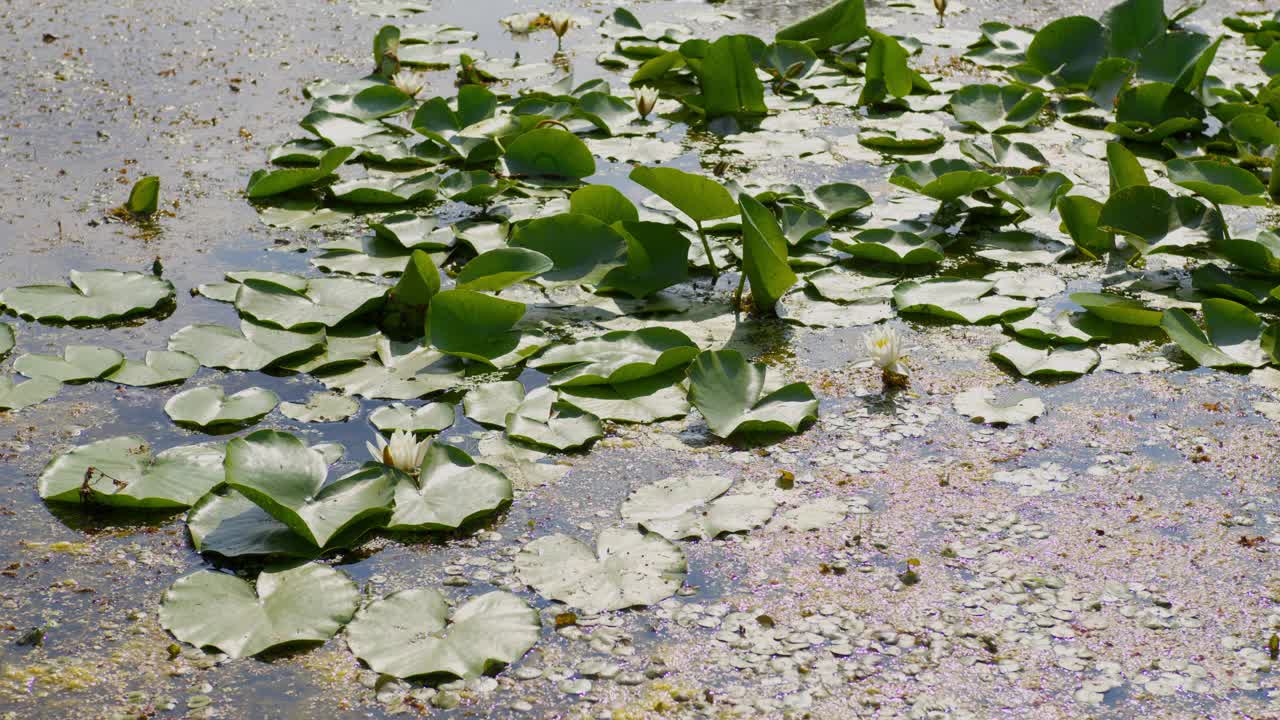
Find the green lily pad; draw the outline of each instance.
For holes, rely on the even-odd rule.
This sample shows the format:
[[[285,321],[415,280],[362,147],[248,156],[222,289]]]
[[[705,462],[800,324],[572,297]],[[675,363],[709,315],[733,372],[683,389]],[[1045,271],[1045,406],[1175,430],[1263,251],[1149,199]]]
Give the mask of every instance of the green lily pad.
[[[83,445],[58,455],[45,467],[37,483],[40,496],[51,503],[86,503],[109,507],[151,509],[178,509],[190,506],[224,479],[223,461],[224,449],[221,444],[202,444],[177,447],[152,455],[148,444],[139,436],[120,436]]]
[[[571,133],[555,128],[538,128],[520,135],[507,146],[505,161],[510,172],[517,175],[558,177],[581,179],[596,173],[596,165],[590,151],[583,142]]]
[[[1059,199],[1067,193],[1075,184],[1063,174],[1053,172],[1035,176],[1024,176],[1011,178],[992,188],[991,193],[1018,206],[1032,216],[1046,217],[1052,214]]]
[[[961,160],[938,159],[929,162],[917,161],[897,166],[889,178],[889,182],[942,202],[954,201],[980,190],[1000,184],[1005,179],[1000,176],[976,170],[969,164]]]
[[[221,386],[205,386],[179,392],[165,403],[165,412],[176,424],[205,430],[241,427],[253,424],[272,411],[279,404],[279,398],[273,391],[262,388],[250,388],[226,397]]]
[[[688,336],[678,331],[655,327],[634,331],[617,331],[569,345],[554,346],[528,364],[532,367],[541,369],[562,368],[550,377],[549,383],[554,386],[618,384],[665,373],[671,370],[687,366],[700,351]]]
[[[148,350],[142,362],[126,358],[121,365],[104,377],[106,381],[122,385],[137,387],[152,387],[181,382],[193,376],[199,370],[200,362],[194,357],[184,352]]]
[[[956,120],[963,124],[987,133],[1000,133],[1021,130],[1036,120],[1047,101],[1045,95],[1039,91],[1016,85],[1001,86],[992,84],[967,85],[951,95],[950,109]]]
[[[521,658],[539,640],[541,628],[538,611],[516,596],[506,592],[496,591],[471,598],[452,612],[444,597],[434,590],[422,588],[393,593],[362,608],[347,627],[347,641],[353,653],[381,675],[405,678],[431,676],[469,679],[492,673]]]
[[[320,372],[316,372],[317,378],[329,388],[336,388],[349,395],[357,395],[373,399],[408,400],[447,390],[459,384],[465,374],[461,361],[436,349],[411,343],[380,344],[376,357],[362,359],[360,364],[353,366],[347,364]]]
[[[1142,254],[1166,251],[1180,251],[1219,239],[1222,235],[1221,221],[1217,214],[1193,198],[1183,196],[1173,197],[1161,188],[1142,186],[1132,186],[1114,193],[1102,208],[1098,222],[1100,229],[1120,234]]]
[[[446,354],[480,362],[497,367],[504,367],[518,363],[547,344],[546,336],[536,331],[523,331],[515,327],[526,311],[522,303],[502,299],[468,290],[449,290],[440,293],[433,298],[428,311],[428,325],[431,342],[436,349]]]
[[[995,287],[994,281],[941,277],[922,281],[907,281],[899,284],[894,290],[894,301],[900,312],[932,315],[955,321],[973,324],[1000,320],[1034,309],[1035,305],[1026,301],[997,295],[988,295]]]
[[[631,171],[629,178],[673,205],[696,223],[704,223],[711,220],[736,216],[740,210],[728,191],[719,183],[709,178],[668,167],[637,167]]]
[[[638,222],[640,218],[637,210],[632,202],[617,189],[609,185],[589,185],[574,191],[570,197],[570,213],[589,215],[608,225],[612,225],[616,222]]]
[[[685,282],[689,276],[689,239],[673,226],[661,223],[620,221],[611,227],[622,236],[626,244],[626,264],[609,271],[597,284],[597,289],[603,291],[619,291],[638,299],[650,296],[664,289]]]
[[[1177,159],[1169,162],[1168,167],[1170,181],[1195,193],[1217,205],[1231,205],[1254,206],[1267,204],[1266,187],[1253,173],[1235,166],[1210,160],[1187,160]]]
[[[1070,235],[1077,249],[1090,258],[1099,258],[1115,250],[1114,234],[1100,228],[1098,224],[1104,205],[1093,198],[1081,196],[1066,196],[1058,198],[1057,209],[1062,221],[1062,229]]]
[[[165,303],[174,301],[175,293],[173,285],[167,281],[149,274],[103,270],[83,272],[72,270],[69,274],[71,287],[59,285],[35,285],[12,287],[0,292],[0,304],[21,317],[44,321],[76,323],[94,323],[120,319],[152,312]]]
[[[733,479],[717,475],[689,474],[665,479],[642,487],[631,493],[621,506],[620,512],[623,519],[672,540],[691,538],[712,539],[722,534],[744,532],[767,523],[777,504],[767,495],[755,493],[726,494],[733,484]]]
[[[1228,272],[1212,263],[1208,263],[1197,268],[1192,273],[1192,281],[1193,287],[1209,295],[1222,297],[1246,304],[1255,305],[1266,303],[1272,299],[1271,291],[1277,286],[1277,280],[1271,278]]]
[[[979,141],[969,140],[962,141],[959,146],[962,154],[981,164],[990,168],[1009,168],[1017,170],[1033,170],[1049,166],[1049,160],[1032,144],[1013,141],[1002,135],[987,135]]]
[[[1254,239],[1239,238],[1235,237],[1218,239],[1213,246],[1214,253],[1240,267],[1250,271],[1272,275],[1280,275],[1280,235],[1267,230],[1260,230]]]
[[[454,407],[450,404],[436,402],[423,405],[415,408],[399,403],[382,406],[370,413],[369,420],[380,432],[390,433],[400,430],[420,435],[438,433],[452,426],[455,418]]]
[[[480,254],[465,265],[459,272],[455,280],[457,289],[479,291],[498,291],[515,284],[538,276],[554,268],[554,263],[551,258],[536,251],[519,247],[505,247],[491,250]]]
[[[946,142],[945,136],[938,132],[925,129],[906,129],[902,130],[878,129],[859,133],[857,139],[859,144],[870,149],[886,153],[928,153],[940,149]]]
[[[490,465],[476,462],[464,451],[446,443],[432,441],[428,447],[418,476],[414,478],[401,474],[395,488],[395,510],[388,524],[388,529],[400,531],[429,531],[452,530],[494,514],[511,503],[513,492],[511,482],[500,470]]]
[[[46,377],[65,383],[81,383],[102,378],[117,370],[123,364],[124,356],[116,350],[94,346],[78,345],[70,345],[65,348],[62,357],[47,355],[21,355],[14,362],[14,369],[29,377]]]
[[[1111,294],[1080,292],[1070,294],[1070,299],[1092,314],[1104,320],[1123,325],[1130,325],[1142,327],[1159,327],[1161,323],[1161,312],[1152,310],[1134,300]]]
[[[702,414],[712,432],[719,437],[728,437],[737,432],[797,432],[804,422],[818,417],[818,401],[806,383],[793,383],[771,390],[767,384],[765,365],[748,363],[739,352],[732,350],[702,352],[694,361],[689,371],[690,399]]]
[[[302,422],[315,423],[329,423],[345,421],[358,412],[360,404],[348,397],[333,393],[312,393],[304,403],[285,402],[280,404],[280,411],[285,417]]]
[[[1171,136],[1201,128],[1205,110],[1199,101],[1184,90],[1168,83],[1154,82],[1129,88],[1120,95],[1116,108],[1116,122],[1107,126],[1108,131],[1130,140],[1141,142],[1160,142]]]
[[[1096,66],[1107,54],[1107,31],[1096,19],[1080,16],[1072,16],[1053,21],[1038,31],[1026,51],[1026,64],[1042,75],[1049,76],[1058,86],[1082,88],[1087,85]]]
[[[255,172],[251,177],[245,192],[250,199],[259,199],[281,194],[300,188],[313,186],[327,178],[356,151],[351,147],[334,147],[322,155],[317,166],[313,168],[295,168]]]
[[[553,269],[542,273],[541,280],[551,285],[572,284],[596,284],[610,272],[626,263],[626,242],[620,234],[594,217],[570,213],[566,213],[532,220],[520,227],[511,242],[511,246],[539,252],[554,261]]]
[[[860,186],[850,183],[831,183],[817,187],[813,191],[813,197],[819,208],[826,214],[828,222],[840,220],[858,211],[871,205],[873,201],[869,194]]]
[[[860,232],[853,237],[853,243],[837,236],[833,237],[832,243],[834,247],[856,258],[873,262],[914,265],[939,262],[945,258],[944,248],[931,237],[923,237],[915,233],[888,229],[873,229]]]
[[[140,179],[133,185],[128,199],[125,204],[125,208],[131,213],[138,215],[149,215],[155,213],[158,208],[160,183],[160,179],[155,176],[148,176]]]
[[[1034,233],[1023,231],[1006,231],[983,236],[975,245],[975,254],[992,261],[1012,265],[1050,265],[1056,263],[1072,251],[1073,247],[1055,239]]]
[[[653,604],[673,595],[683,583],[687,567],[684,552],[660,535],[623,528],[610,528],[599,533],[595,549],[576,539],[562,534],[541,537],[524,546],[514,559],[519,579],[543,596],[589,613],[595,613]]]
[[[4,323],[0,323],[0,359],[3,359],[16,345],[16,334],[11,324]]]
[[[261,572],[254,585],[233,575],[211,571],[199,571],[175,581],[164,593],[159,610],[159,622],[179,640],[200,647],[215,647],[233,657],[249,657],[279,645],[323,642],[331,637],[352,618],[358,605],[359,592],[354,582],[342,571],[314,562],[283,570]]]
[[[1034,378],[1045,377],[1076,376],[1087,374],[1097,366],[1101,359],[1098,351],[1084,346],[1070,345],[1053,348],[1041,347],[1017,340],[997,346],[990,354],[993,359],[1005,362],[1017,370],[1021,376]]]
[[[1013,425],[1030,422],[1044,413],[1045,409],[1043,402],[1039,398],[1033,397],[1014,398],[1007,401],[997,402],[995,393],[987,387],[977,387],[954,396],[953,406],[957,411],[976,422]]]
[[[326,483],[327,469],[323,459],[294,436],[272,430],[260,430],[242,438],[236,438],[228,444],[225,464],[227,485],[242,494],[317,548],[325,548],[333,538],[358,526],[383,524],[390,515],[398,473],[384,465],[371,465],[331,483]]]
[[[1261,368],[1276,359],[1277,348],[1273,330],[1266,329],[1260,318],[1245,306],[1230,300],[1214,298],[1203,301],[1202,306],[1207,335],[1184,310],[1174,308],[1163,311],[1161,326],[1181,349],[1202,366],[1216,368]]]
[[[1015,334],[1033,341],[1044,342],[1060,345],[1084,344],[1112,336],[1111,323],[1095,315],[1086,312],[1054,311],[1045,308],[1041,308],[1031,315],[1006,325]]]
[[[272,328],[245,320],[241,322],[239,330],[215,324],[196,324],[185,327],[170,337],[168,345],[170,351],[183,352],[196,358],[202,366],[235,370],[257,371],[321,349],[325,343],[325,333],[323,329],[296,332]]]

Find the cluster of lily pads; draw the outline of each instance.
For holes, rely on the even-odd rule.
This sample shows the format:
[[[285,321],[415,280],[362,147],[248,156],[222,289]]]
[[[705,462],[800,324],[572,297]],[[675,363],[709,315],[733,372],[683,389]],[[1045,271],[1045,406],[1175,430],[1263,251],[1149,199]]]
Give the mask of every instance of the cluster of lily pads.
[[[813,391],[723,346],[744,314],[816,327],[870,326],[900,314],[966,324],[1001,323],[1012,336],[990,354],[1026,377],[1081,375],[1100,366],[1100,344],[1169,337],[1202,366],[1236,368],[1280,363],[1276,326],[1262,319],[1280,298],[1280,237],[1264,229],[1248,240],[1231,235],[1222,206],[1268,206],[1279,193],[1280,18],[1228,23],[1250,43],[1269,48],[1261,64],[1271,82],[1227,86],[1210,73],[1222,41],[1180,28],[1195,4],[1168,16],[1159,0],[1125,0],[1099,18],[1065,17],[1037,31],[989,23],[963,56],[1000,81],[951,88],[910,66],[921,44],[869,28],[862,0],[843,0],[764,41],[747,34],[700,40],[684,25],[642,22],[620,9],[600,27],[615,43],[599,64],[633,73],[622,97],[604,80],[556,83],[506,94],[504,83],[549,75],[554,66],[491,58],[462,46],[476,34],[451,26],[383,27],[374,38],[373,73],[353,81],[311,83],[305,136],[279,145],[245,188],[267,224],[298,229],[328,226],[370,212],[367,232],[326,242],[310,262],[325,275],[238,271],[196,289],[201,297],[235,306],[240,325],[190,324],[138,361],[105,347],[69,346],[62,357],[23,355],[13,365],[26,382],[0,377],[0,409],[20,408],[52,397],[63,383],[101,381],[144,387],[184,382],[203,368],[309,373],[331,393],[285,413],[304,422],[348,418],[356,397],[387,401],[368,416],[377,431],[438,434],[453,424],[454,408],[438,396],[462,389],[464,414],[517,446],[546,454],[584,450],[606,433],[606,422],[649,423],[699,412],[713,435],[798,431],[818,414]],[[38,481],[47,502],[182,511],[197,551],[221,558],[316,558],[354,545],[371,532],[441,532],[493,518],[514,499],[507,474],[442,441],[429,441],[417,473],[375,462],[331,481],[328,470],[343,450],[265,429],[234,440],[152,451],[143,438],[128,436],[91,443],[55,457]],[[454,608],[433,588],[402,591],[364,605],[346,574],[313,561],[259,574],[255,583],[206,570],[174,582],[162,604],[161,621],[181,640],[245,657],[286,642],[328,639],[345,626],[351,650],[375,670],[392,675],[472,677],[519,658],[538,638],[538,613],[516,594],[491,592]],[[678,590],[686,568],[679,540],[748,530],[768,522],[776,508],[767,495],[732,494],[724,478],[690,476],[639,489],[622,506],[624,526],[602,531],[594,548],[563,534],[534,539],[515,559],[519,579],[543,595],[593,613],[655,602]],[[656,136],[677,120],[723,134],[727,153],[772,144],[806,157],[866,154],[896,163],[888,182],[907,193],[879,203],[853,183],[751,185],[660,165],[681,152]],[[41,322],[93,324],[162,313],[175,302],[173,285],[152,275],[104,270],[71,274],[71,284],[16,287],[0,292],[0,307]],[[1041,267],[1073,259],[1140,265],[1161,254],[1215,258],[1192,273],[1205,329],[1182,307],[1157,308],[1116,292],[1072,292],[1070,305],[1046,304],[1067,286]],[[1106,134],[1107,195],[1054,171],[1037,146],[1017,138],[1054,118]],[[180,392],[165,405],[175,423],[210,431],[250,425],[276,408],[280,398],[258,387],[229,396],[211,385]],[[869,121],[844,144],[817,143],[777,120],[781,112],[822,104],[856,107]],[[980,387],[955,398],[957,409],[986,422],[1020,422],[1044,411],[1033,397],[1002,408]],[[600,158],[633,162],[628,179],[651,194],[638,204],[611,184],[589,184]],[[424,84],[403,74],[411,68],[456,68],[457,93],[419,100]],[[956,127],[911,127],[893,118],[943,110]],[[0,357],[16,346],[12,327],[0,323]],[[530,368],[547,382],[531,390],[516,378]]]

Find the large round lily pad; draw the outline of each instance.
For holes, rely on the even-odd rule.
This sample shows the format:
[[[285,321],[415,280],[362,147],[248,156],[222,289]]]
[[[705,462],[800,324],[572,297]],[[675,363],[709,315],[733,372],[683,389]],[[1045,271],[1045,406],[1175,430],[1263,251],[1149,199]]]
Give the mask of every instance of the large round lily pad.
[[[452,612],[445,598],[435,590],[423,588],[395,592],[360,609],[347,628],[347,641],[353,653],[378,673],[403,678],[437,676],[472,678],[491,673],[521,658],[539,640],[541,627],[538,612],[517,596],[499,591],[472,598]]]
[[[685,555],[679,548],[659,535],[625,528],[611,528],[600,532],[595,549],[576,539],[562,534],[541,537],[524,546],[514,560],[519,578],[542,595],[587,612],[599,612],[655,603],[675,593],[683,582],[686,570]]]
[[[620,510],[622,518],[673,540],[695,537],[710,539],[725,533],[742,532],[764,524],[773,514],[776,504],[769,496],[759,493],[743,493],[726,495],[734,481],[721,475],[689,474],[665,479],[637,489],[623,503]]]
[[[37,483],[40,496],[49,502],[79,503],[126,508],[176,509],[190,506],[224,479],[224,447],[220,444],[204,444],[175,447],[153,455],[146,441],[137,436],[120,436],[83,445],[56,456],[43,470]]]
[[[71,286],[55,285],[36,285],[13,287],[0,292],[0,305],[23,317],[44,321],[83,323],[108,321],[151,312],[165,302],[172,302],[175,295],[174,286],[169,282],[150,274],[101,270],[83,272],[72,270],[69,274]]]
[[[355,584],[344,572],[320,564],[308,563],[285,570],[261,572],[254,585],[233,575],[210,571],[200,571],[177,580],[164,594],[159,611],[159,622],[179,640],[200,647],[215,647],[234,657],[248,657],[279,645],[322,642],[333,636],[355,613],[360,595]]]

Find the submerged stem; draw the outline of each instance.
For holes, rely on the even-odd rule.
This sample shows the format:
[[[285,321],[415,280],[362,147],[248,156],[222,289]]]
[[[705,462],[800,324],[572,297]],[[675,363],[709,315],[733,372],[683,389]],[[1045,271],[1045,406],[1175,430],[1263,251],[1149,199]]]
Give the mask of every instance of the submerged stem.
[[[742,298],[746,279],[745,268],[740,270],[740,278],[734,296],[734,304],[735,310],[742,310]]]
[[[718,281],[719,275],[719,271],[717,267],[710,247],[703,228],[701,221],[694,221],[713,277],[713,284]]]

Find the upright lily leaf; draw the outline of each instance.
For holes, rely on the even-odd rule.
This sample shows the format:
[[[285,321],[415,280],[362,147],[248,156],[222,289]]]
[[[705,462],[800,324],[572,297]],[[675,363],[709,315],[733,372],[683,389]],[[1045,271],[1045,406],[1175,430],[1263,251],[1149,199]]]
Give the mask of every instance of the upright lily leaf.
[[[139,436],[120,436],[80,446],[57,456],[45,467],[38,481],[39,494],[47,501],[61,503],[85,503],[110,507],[152,509],[176,509],[188,507],[224,479],[223,461],[224,449],[221,444],[204,444],[177,447],[152,455],[148,444]]]
[[[279,397],[271,390],[253,387],[226,397],[221,386],[205,386],[179,392],[165,403],[165,412],[176,424],[204,429],[224,429],[253,424],[272,411],[279,404]]]
[[[726,495],[734,481],[730,478],[713,475],[691,474],[664,479],[636,490],[623,502],[620,512],[623,519],[672,540],[678,540],[692,537],[710,539],[725,533],[743,532],[764,524],[773,514],[776,504],[769,496],[758,493],[744,493]]]
[[[753,303],[759,312],[771,313],[778,300],[794,285],[798,278],[792,270],[788,261],[788,243],[772,213],[752,197],[744,193],[738,197],[743,221],[743,272],[750,283]]]
[[[570,212],[591,216],[608,225],[612,225],[617,222],[639,222],[639,214],[633,203],[617,189],[609,185],[589,185],[574,191],[570,197]]]
[[[225,482],[317,548],[324,548],[331,539],[354,526],[385,522],[391,513],[397,473],[386,466],[372,465],[330,483],[326,483],[327,469],[323,458],[292,435],[272,430],[261,430],[230,442],[227,447]]]
[[[443,442],[431,441],[416,479],[401,473],[395,487],[395,510],[388,524],[388,529],[402,531],[429,531],[452,530],[493,514],[510,504],[513,490],[510,480],[498,469],[490,465],[476,462],[463,450]]]
[[[540,349],[545,343],[540,334],[523,332],[515,327],[525,313],[525,306],[521,303],[502,299],[469,290],[454,290],[443,291],[433,299],[428,312],[428,329],[432,345],[445,354],[478,361],[497,367],[504,367],[516,363]]]
[[[1182,196],[1174,197],[1158,187],[1133,186],[1120,191],[1111,196],[1101,210],[1098,222],[1101,230],[1120,234],[1142,254],[1165,251],[1176,252],[1184,248],[1207,244],[1222,237],[1222,224],[1218,215],[1193,198]]]
[[[1245,306],[1230,300],[1215,298],[1203,301],[1202,306],[1207,334],[1199,328],[1186,312],[1177,308],[1165,310],[1160,325],[1178,346],[1202,366],[1217,368],[1255,368],[1264,366],[1276,358],[1268,352],[1264,338],[1264,326],[1260,318]],[[1274,336],[1270,343],[1274,349]]]
[[[510,143],[504,156],[508,168],[513,174],[530,176],[581,179],[594,174],[596,170],[594,158],[584,143],[573,134],[557,128],[538,128],[522,134]]]
[[[1271,275],[1280,275],[1280,236],[1273,232],[1261,229],[1254,239],[1236,238],[1222,238],[1215,242],[1213,248],[1216,254],[1249,271]]]
[[[1053,21],[1038,31],[1026,51],[1027,65],[1043,75],[1051,77],[1056,84],[1067,87],[1082,88],[1087,85],[1096,66],[1108,53],[1107,31],[1099,22],[1091,18],[1080,16],[1072,16]]]
[[[1132,141],[1158,143],[1171,136],[1200,128],[1206,111],[1199,101],[1184,90],[1168,83],[1153,82],[1130,88],[1121,94],[1116,106],[1116,122],[1108,125],[1107,130]]]
[[[1105,12],[1101,18],[1102,24],[1108,29],[1107,38],[1108,55],[1114,57],[1136,58],[1140,52],[1152,42],[1165,34],[1169,22],[1164,13],[1164,0],[1122,0]]]
[[[630,179],[661,197],[697,223],[704,223],[711,220],[738,215],[739,208],[728,191],[720,183],[704,176],[685,172],[675,168],[642,166],[634,168],[629,175]]]
[[[167,281],[150,274],[104,270],[83,272],[72,270],[69,274],[71,287],[60,285],[35,285],[12,287],[0,292],[0,304],[22,317],[45,321],[84,323],[109,321],[149,313],[175,297],[174,285]]]
[[[595,613],[656,603],[674,594],[683,583],[687,567],[684,552],[660,535],[623,528],[610,528],[599,533],[595,550],[577,539],[560,534],[541,537],[524,546],[514,559],[518,577],[541,595],[589,613]]]
[[[908,65],[908,53],[896,39],[887,35],[873,31],[868,31],[872,39],[864,68],[865,83],[857,102],[858,106],[875,105],[885,101],[890,97],[905,98],[911,91],[915,81],[915,76]]]
[[[1104,293],[1079,292],[1070,294],[1071,300],[1093,314],[1107,321],[1123,325],[1130,325],[1142,327],[1159,327],[1161,323],[1161,312],[1150,309],[1131,299],[1116,295]]]
[[[689,276],[689,239],[672,225],[661,223],[619,221],[612,228],[623,237],[627,247],[626,264],[610,271],[598,283],[597,288],[603,291],[616,290],[637,298],[644,298],[666,288],[684,282]]]
[[[300,188],[312,186],[327,178],[355,152],[355,147],[334,147],[323,154],[315,168],[293,168],[270,171],[257,171],[251,177],[245,194],[251,199],[259,199],[281,194]]]
[[[719,437],[728,437],[737,432],[796,432],[805,421],[816,418],[818,413],[818,401],[805,383],[794,383],[771,389],[767,381],[767,370],[764,365],[751,364],[736,350],[704,351],[696,358],[689,371],[690,399],[702,414],[712,432]]]
[[[248,657],[279,645],[306,642],[318,643],[327,640],[352,618],[359,603],[359,592],[355,584],[344,572],[321,564],[308,563],[284,570],[261,572],[254,585],[233,575],[211,571],[200,571],[177,580],[163,595],[159,612],[159,622],[179,640],[200,647],[215,647],[233,657]]]
[[[94,346],[78,345],[69,345],[64,349],[62,357],[47,355],[21,355],[14,361],[14,369],[28,377],[47,377],[63,383],[80,383],[103,378],[118,369],[124,363],[124,356],[116,350]]]
[[[536,251],[553,260],[554,267],[541,275],[542,281],[554,284],[596,284],[611,271],[625,263],[626,242],[622,236],[607,225],[591,216],[571,213],[565,213],[532,220],[520,227],[511,242],[511,246]]]
[[[1110,142],[1106,148],[1110,181],[1109,190],[1111,195],[1130,187],[1139,186],[1148,186],[1149,182],[1145,172],[1135,155],[1122,144],[1117,142]]]
[[[155,213],[158,207],[160,180],[155,176],[146,176],[137,181],[132,188],[125,206],[128,211],[136,215],[149,215]]]
[[[764,92],[763,84],[756,73],[756,59],[763,55],[765,44],[751,35],[731,35],[721,37],[714,41],[692,40],[681,45],[680,51],[698,79],[702,94],[683,99],[709,118],[750,116],[768,114],[763,98]]]
[[[687,366],[699,352],[694,342],[681,332],[664,328],[655,327],[632,331],[615,331],[596,338],[553,347],[529,363],[532,368],[563,368],[549,378],[550,385],[563,386],[618,384],[656,375]]]
[[[506,592],[497,591],[471,598],[451,613],[445,598],[434,590],[422,588],[393,593],[362,608],[347,627],[347,641],[353,653],[378,673],[402,678],[440,676],[470,679],[491,673],[521,658],[539,640],[541,627],[538,611],[516,596]]]
[[[1184,160],[1179,159],[1168,162],[1169,180],[1195,193],[1217,205],[1259,206],[1267,204],[1266,187],[1252,172],[1236,166],[1209,160]]]
[[[1099,228],[1098,223],[1104,204],[1084,196],[1067,196],[1057,199],[1057,209],[1062,221],[1062,228],[1069,234],[1078,250],[1093,258],[1100,258],[1115,249],[1114,234]]]
[[[866,12],[863,0],[838,0],[822,10],[791,25],[777,32],[776,39],[807,42],[814,50],[823,51],[833,46],[849,44],[867,35]]]

